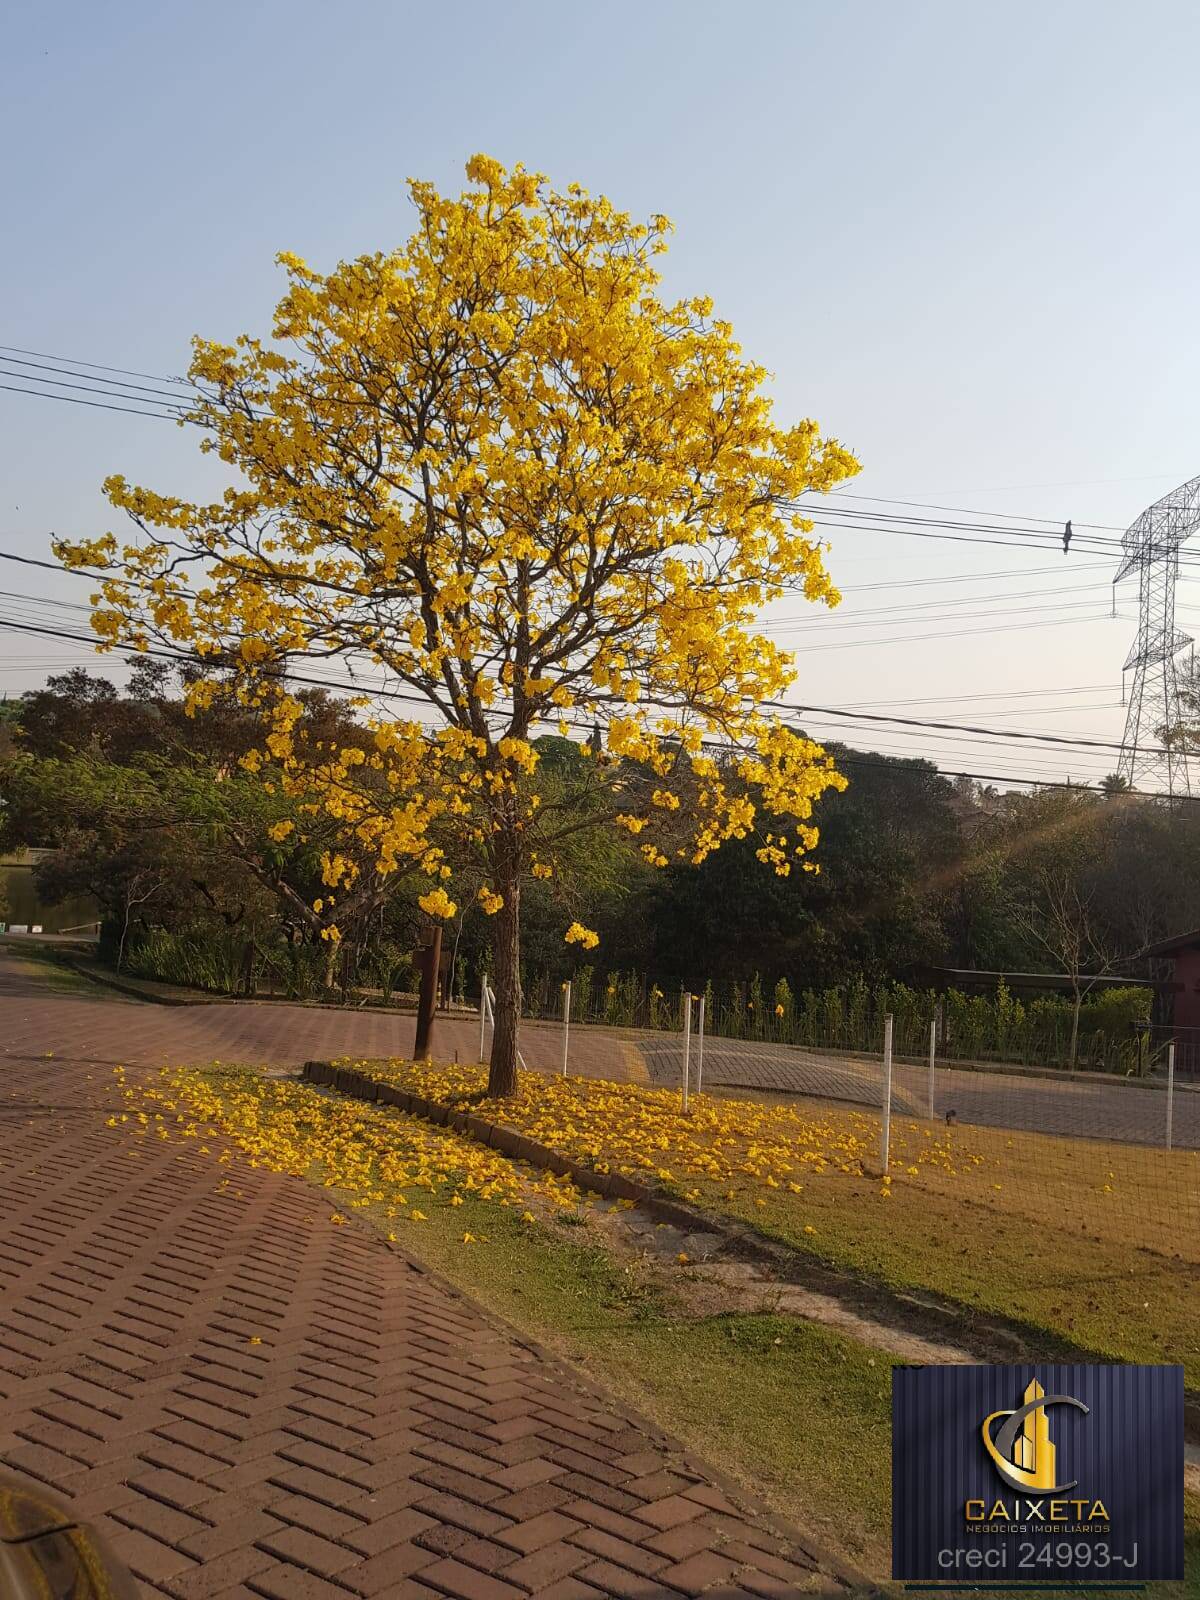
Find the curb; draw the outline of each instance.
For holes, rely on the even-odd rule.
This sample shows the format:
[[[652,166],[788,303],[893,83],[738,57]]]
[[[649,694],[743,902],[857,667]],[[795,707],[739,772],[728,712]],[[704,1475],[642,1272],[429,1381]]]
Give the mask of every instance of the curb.
[[[514,1326],[436,1270],[427,1266],[401,1245],[383,1241],[384,1247],[405,1260],[411,1269],[434,1282],[455,1299],[469,1303],[494,1330],[516,1341],[542,1362],[569,1377],[571,1383],[608,1408],[616,1405],[624,1415],[634,1416],[648,1438],[668,1448],[682,1463],[694,1462],[741,1509],[782,1540],[795,1546],[850,1591],[855,1600],[882,1600],[888,1590],[780,1514],[748,1498],[753,1491],[654,1420],[630,1409],[630,1401],[606,1388],[598,1379]],[[476,1117],[450,1111],[449,1107],[325,1061],[308,1061],[302,1066],[302,1079],[352,1097],[390,1106],[457,1131],[506,1154],[560,1174],[579,1172],[593,1192],[634,1199],[633,1191],[647,1195],[647,1205],[683,1212],[643,1187],[617,1174],[597,1174],[565,1159],[538,1143]],[[341,1213],[378,1243],[381,1235],[359,1214]],[[620,1188],[600,1189],[601,1180],[612,1178]],[[510,1140],[521,1150],[509,1149]]]
[[[803,1263],[803,1277],[797,1277],[797,1251],[773,1242],[749,1228],[732,1225],[690,1206],[674,1201],[620,1173],[601,1173],[523,1135],[479,1117],[331,1062],[310,1060],[300,1069],[303,1080],[358,1100],[388,1106],[463,1135],[506,1156],[560,1176],[569,1176],[578,1187],[605,1198],[629,1200],[654,1218],[693,1233],[715,1235],[732,1254],[774,1268],[786,1282],[800,1282],[877,1316],[879,1294],[885,1295],[916,1330],[931,1326],[940,1333],[951,1332],[965,1348],[999,1345],[1008,1351],[1008,1361],[1021,1361],[1028,1341],[1044,1330],[983,1320],[966,1307],[869,1283],[849,1272],[828,1266],[815,1259]],[[1189,1443],[1200,1443],[1200,1396],[1185,1391],[1185,1437]],[[1095,1352],[1062,1341],[1069,1353],[1056,1359],[1095,1360]]]
[[[596,1171],[512,1130],[393,1085],[379,1082],[366,1074],[322,1061],[308,1061],[303,1064],[302,1077],[312,1084],[330,1087],[351,1098],[387,1105],[462,1134],[511,1158],[571,1179],[579,1187],[606,1198],[629,1200],[661,1220],[694,1232],[723,1233],[705,1214],[673,1201],[619,1173]]]
[[[149,1003],[171,1007],[186,1007],[207,1003],[200,1000],[150,992],[107,972],[102,972],[85,964],[67,959],[62,964],[69,970],[100,986],[107,987],[132,998]]]
[[[415,1016],[415,1007],[373,1005],[360,1007],[328,1005],[318,1001],[297,999],[279,995],[263,995],[247,996],[202,992],[187,994],[160,992],[102,969],[71,959],[63,959],[62,966],[94,983],[148,1003],[180,1008],[209,1006],[278,1005],[349,1014],[396,1016]],[[462,1013],[452,1016],[448,1013],[438,1012],[439,1017],[450,1016],[450,1020],[475,1017],[475,1013]]]

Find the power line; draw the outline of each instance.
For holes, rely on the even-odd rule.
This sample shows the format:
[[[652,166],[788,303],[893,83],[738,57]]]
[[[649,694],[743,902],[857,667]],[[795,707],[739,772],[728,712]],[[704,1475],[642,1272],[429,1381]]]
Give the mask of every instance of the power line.
[[[1020,526],[1010,529],[990,520],[990,515],[985,512],[968,513],[968,517],[933,517],[917,516],[905,513],[867,511],[840,504],[834,494],[820,495],[819,506],[800,501],[777,502],[794,509],[802,515],[818,510],[838,518],[842,527],[877,524],[888,526],[899,524],[915,527],[945,528],[953,530],[994,532],[1005,535],[1020,534],[1045,542],[1048,547],[1061,541],[1061,532],[1035,526]],[[1090,548],[1119,545],[1119,540],[1108,538],[1104,533],[1082,534],[1082,541]]]
[[[876,649],[897,645],[909,646],[913,643],[1016,631],[1026,632],[1038,629],[1113,621],[1109,613],[1104,613],[1091,617],[1070,617],[1060,621],[1057,617],[1042,621],[1008,624],[949,631],[944,629],[925,634],[911,634],[869,639],[832,640],[822,644],[804,644],[791,647],[788,653],[793,655],[816,653],[839,649]]]
[[[858,722],[893,724],[985,736],[1008,740],[1015,739],[1072,748],[1120,749],[1120,744],[1091,740],[1076,740],[1053,734],[1008,730],[887,714],[844,710],[840,708],[798,704],[790,701],[769,700],[760,703],[771,710],[846,718]],[[430,703],[425,696],[388,689],[369,690],[369,686],[307,676],[286,669],[286,676],[297,683],[352,693],[366,689],[376,697],[426,705]],[[88,636],[42,625],[0,618],[0,628],[87,644],[96,642]],[[182,652],[153,646],[139,654],[150,654],[204,666],[204,659]]]
[[[903,697],[896,699],[877,699],[849,703],[856,709],[897,704],[937,704],[957,701],[1032,698],[1096,692],[1110,688],[1111,684],[1101,683],[1078,686],[1064,686],[1054,688],[988,692],[941,696],[927,696],[919,698]]]
[[[755,625],[755,632],[764,634],[799,633],[817,634],[880,627],[883,617],[896,627],[920,624],[926,625],[994,617],[1024,616],[1051,611],[1057,615],[1078,610],[1095,611],[1097,600],[1061,602],[1049,600],[1032,605],[1005,606],[977,611],[959,611],[929,607],[918,610],[887,608],[874,608],[844,616],[832,612],[826,618],[818,611],[811,615],[760,622]],[[1008,597],[984,595],[961,599],[957,605],[974,605]]]
[[[49,597],[37,596],[19,592],[0,590],[0,597],[19,600],[29,603],[90,614],[91,607],[72,602],[53,599]]]
[[[0,597],[62,610],[88,614],[91,608],[70,602],[0,589]],[[1042,695],[1071,692],[1070,691],[1018,691],[997,695],[941,697],[930,697],[923,702],[906,698],[898,702],[906,706],[924,703],[942,704],[944,700],[964,700],[972,702],[982,699],[1017,699],[1030,695]],[[1034,708],[1025,710],[1024,715],[1055,715],[1072,714],[1082,710],[1107,710],[1116,708],[1119,702],[1107,702],[1092,706],[1076,706],[1070,705]],[[842,708],[848,715],[856,711],[860,713],[876,704],[889,704],[889,702],[862,702],[857,706]],[[1076,737],[1065,730],[1060,730],[1063,738]],[[1087,740],[1090,735],[1079,733],[1079,740]],[[19,616],[9,620],[20,621]]]
[[[0,559],[44,569],[60,574],[85,577],[96,576],[73,569],[64,568],[60,563],[53,562],[42,559],[24,556],[11,552],[0,551]]]
[[[858,531],[888,534],[894,536],[993,546],[1008,549],[1033,549],[1043,553],[1050,547],[1046,542],[1036,542],[1031,539],[982,537],[965,533],[937,532],[930,529],[903,528],[859,527]],[[814,526],[840,531],[854,531],[857,525],[812,517],[808,511],[800,507],[793,508]],[[1088,547],[1088,553],[1100,553]]]
[[[1098,792],[1103,792],[1103,784],[1069,782],[1015,774],[984,773],[966,770],[941,768],[923,756],[900,757],[924,763],[945,778],[965,778],[980,782],[1028,785],[1037,788],[1083,789]],[[83,636],[33,625],[0,621],[0,629],[7,629],[88,643],[93,642]],[[293,682],[310,686],[354,692],[357,686],[306,677],[289,671],[286,675]],[[876,761],[850,753],[845,756],[838,756],[838,760],[847,766],[874,767],[894,772],[896,768],[888,761]],[[156,658],[185,662],[191,664],[205,664],[181,652],[150,647],[145,651],[136,652]],[[392,690],[377,690],[374,697],[400,700],[428,707],[430,703],[423,697]],[[1140,798],[1157,799],[1171,799],[1166,793],[1140,793]],[[804,710],[799,707],[785,706],[789,710]]]
[[[761,703],[775,710],[799,711],[809,714],[844,717],[854,721],[879,722],[925,729],[948,730],[994,737],[998,736],[1058,745],[1076,745],[1105,750],[1121,750],[1121,742],[1067,739],[1062,736],[1017,730],[1000,730],[979,725],[968,725],[899,715],[846,710],[840,708],[798,704],[787,701],[772,700]]]
[[[1032,514],[993,512],[979,513],[971,508],[902,499],[856,494],[839,488],[833,491],[839,499],[868,502],[887,505],[896,505],[961,513],[972,516],[983,515],[1006,520],[1041,522],[1061,527],[1064,519],[1043,517]],[[1120,532],[1125,531],[1117,526],[1074,521],[1073,526]]]
[[[975,781],[989,783],[1027,783],[1030,787],[1107,792],[1103,783],[1046,780],[1035,778],[1022,778],[1011,775],[935,768],[942,777],[966,778]],[[839,756],[838,760],[848,766],[873,767],[885,770],[895,771],[889,761],[873,761],[868,757],[857,757],[852,752],[844,756]],[[1164,792],[1152,791],[1133,791],[1137,799],[1178,799]],[[918,761],[924,758],[914,757]]]
[[[91,362],[75,357],[66,357],[20,347],[0,345],[0,350],[22,355],[38,357],[48,361],[68,362],[75,366],[90,367],[100,371],[121,374],[132,377],[140,377],[173,384],[183,384],[188,380],[168,375],[149,373]]]
[[[829,522],[816,519],[817,525],[837,527],[867,526],[871,518],[888,524],[907,523],[907,528],[871,528],[875,532],[892,531],[908,536],[938,536],[964,542],[963,533],[971,535],[971,542],[1002,544],[1010,548],[1024,547],[1024,541],[1011,539],[989,540],[979,536],[988,531],[1025,534],[1031,541],[1057,542],[1057,534],[1049,531],[1060,520],[1022,513],[984,512],[953,505],[865,495],[844,489],[820,498],[826,510],[841,521]],[[35,361],[21,361],[20,357],[37,357],[41,362],[56,363],[40,370],[67,372],[99,384],[103,381],[73,370],[82,366],[97,372],[140,378],[177,388],[190,387],[192,397],[203,397],[190,380],[32,350],[27,347],[0,345],[0,352],[10,352],[5,359],[20,365],[35,367]],[[972,519],[968,522],[916,517],[904,513],[859,511],[856,506],[844,504],[848,500],[883,506],[892,505],[918,510],[937,510]],[[179,421],[177,413],[110,406],[35,389],[1,385],[10,392],[31,394],[109,409],[125,409],[136,415],[164,416]],[[1084,537],[1083,547],[1097,553],[1119,541],[1099,539],[1093,534]],[[794,501],[780,501],[780,505],[807,517],[814,506]],[[119,390],[96,388],[87,392],[107,394],[110,399],[125,400],[137,398]],[[1023,523],[1041,523],[1043,527],[999,528],[996,520]],[[1077,523],[1077,528],[1121,532],[1115,525]],[[146,390],[172,407],[177,404],[174,393]],[[927,528],[958,530],[957,536],[949,531],[935,535],[923,532]],[[122,382],[121,390],[142,387]],[[54,383],[52,379],[30,379],[35,382]],[[1041,548],[1041,544],[1031,542],[1030,547]],[[62,383],[58,387],[80,387]]]
[[[7,352],[10,357],[25,356],[52,363],[65,363],[72,368],[83,367],[124,377],[143,378],[155,383],[190,389],[193,394],[197,392],[191,380],[175,375],[146,372],[114,365],[97,363],[77,357],[59,355],[27,348],[0,344],[0,352]],[[1023,513],[980,512],[972,508],[919,501],[904,498],[866,495],[845,489],[836,489],[835,493],[840,500],[886,505],[898,505],[917,509],[946,511],[976,518],[985,517],[1007,521],[1038,522],[1053,526],[1061,525],[1062,519]],[[1125,531],[1117,526],[1075,521],[1075,527],[1118,532]],[[1113,482],[1143,481],[1122,479]],[[17,364],[30,365],[35,363],[26,362]],[[1046,485],[1051,487],[1072,485]]]
[[[22,388],[9,384],[0,383],[0,388],[9,392],[24,394],[95,408],[176,422],[184,422],[193,420],[177,414],[138,409],[97,401],[91,401],[74,396],[59,394],[44,390]]]
[[[44,378],[25,372],[12,372],[0,365],[0,376],[21,378],[28,383],[36,383],[49,386],[56,389],[70,389],[80,391],[86,394],[101,394],[124,400],[130,400],[137,404],[150,404],[150,401],[142,401],[140,396],[118,389],[96,387],[92,382],[74,383],[60,379]],[[46,395],[51,398],[67,398],[66,396]],[[181,401],[178,404],[182,412],[185,402]],[[39,389],[30,393],[42,393]]]
[[[927,577],[917,577],[852,585],[847,592],[851,594],[857,594],[873,590],[931,586],[996,579],[1020,579],[1056,573],[1061,574],[1063,570],[1061,563],[1057,566],[1024,568],[1013,570],[999,570]],[[1111,571],[1111,561],[1071,565],[1072,576],[1087,571]]]
[[[107,382],[112,385],[115,380],[104,380],[71,366],[64,366],[26,360],[0,354],[0,367],[14,366],[31,369],[36,372],[53,372],[65,376],[85,379],[89,384],[95,385]],[[131,390],[147,394],[174,405],[191,402],[201,397],[193,387],[185,391],[179,387],[174,393],[160,387],[128,382],[117,382],[115,387],[120,390]],[[53,380],[30,376],[26,381],[53,384]],[[10,376],[27,377],[24,372],[6,374]],[[58,385],[62,387],[75,387],[72,385]]]
[[[980,512],[973,509],[920,501],[889,500],[885,497],[856,495],[851,491],[839,490],[832,496],[821,496],[822,503],[829,512],[843,520],[839,523],[820,525],[847,526],[870,519],[968,531],[989,530],[1008,533],[1008,529],[1000,529],[992,519],[1053,525],[1059,520],[1029,514]],[[34,366],[35,362],[20,362],[20,356],[37,356],[44,362],[61,364],[44,367],[40,370],[67,372],[80,367],[89,367],[96,371],[144,378],[153,382],[182,387],[191,382],[166,375],[148,373],[116,366],[90,362],[80,358],[33,351],[24,347],[0,346],[0,351],[15,352],[6,358],[21,365]],[[897,505],[922,510],[942,510],[971,518],[970,522],[914,517],[903,513],[859,511],[856,507],[844,504],[845,499],[883,505]],[[1058,537],[1047,528],[1028,527],[1011,530],[1055,542]],[[780,503],[806,516],[814,507],[793,501]],[[171,405],[177,404],[173,394],[147,390]],[[1112,525],[1078,523],[1080,528],[1121,530]],[[109,393],[111,398],[128,399],[133,397],[120,392],[98,389],[88,392]],[[1097,541],[1093,535],[1088,537],[1089,548],[1117,542],[1107,540]],[[41,390],[15,389],[11,392],[39,394]],[[90,378],[89,374],[75,373],[99,384],[104,380]],[[192,396],[199,396],[201,392],[191,385]],[[137,414],[153,415],[160,414],[148,410]],[[142,386],[122,384],[123,389]],[[32,380],[51,384],[56,380]],[[67,399],[66,395],[50,397]],[[58,387],[74,387],[64,384]]]
[[[827,500],[824,507],[834,520],[811,516],[813,506],[783,501],[778,503],[819,527],[843,531],[852,530],[984,545],[1009,549],[1027,548],[1045,551],[1057,542],[1057,535],[1034,528],[1005,529],[982,520],[984,513],[970,513],[977,519],[971,522],[951,522],[935,519],[895,517],[887,513],[860,513],[849,507],[831,506]],[[85,393],[109,396],[105,401],[58,393],[51,389],[0,383],[0,389],[8,392],[60,400],[68,403],[204,427],[202,419],[186,415],[183,409],[168,411],[150,409],[150,401],[138,405],[139,396],[118,389],[88,388]],[[1084,553],[1108,554],[1118,541],[1102,540],[1093,535],[1074,540],[1074,547]],[[37,379],[23,373],[29,380],[64,387],[84,388],[51,379]],[[173,397],[163,395],[163,403],[175,406]],[[876,526],[880,518],[887,519],[888,526]],[[1200,555],[1186,564],[1200,565]],[[861,519],[874,515],[876,524]],[[988,537],[989,529],[1003,537]],[[133,400],[133,405],[112,403]],[[903,521],[919,526],[898,526]],[[254,412],[259,416],[270,413]]]

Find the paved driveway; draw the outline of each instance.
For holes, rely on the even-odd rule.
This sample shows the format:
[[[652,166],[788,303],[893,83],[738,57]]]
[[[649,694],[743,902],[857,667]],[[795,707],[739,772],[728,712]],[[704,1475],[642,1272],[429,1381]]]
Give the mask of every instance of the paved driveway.
[[[298,1065],[307,1060],[351,1056],[375,1059],[412,1054],[416,1021],[412,1015],[267,1002],[203,1003],[184,1006],[165,1006],[129,998],[97,985],[66,991],[0,946],[0,1061],[37,1061],[48,1053],[100,1066],[229,1063]],[[606,1029],[575,1029],[571,1070],[621,1079],[646,1077],[644,1064],[628,1038]],[[441,1015],[436,1022],[436,1052],[448,1059],[479,1060],[479,1020]],[[561,1029],[556,1023],[527,1022],[522,1028],[522,1052],[529,1065],[550,1069],[561,1065]]]
[[[953,1109],[958,1123],[1156,1146],[1164,1144],[1167,1098],[1163,1085],[1064,1073],[1051,1077],[940,1066],[936,1069],[935,1112],[940,1119]],[[883,1090],[882,1059],[829,1054],[760,1042],[711,1038],[704,1043],[704,1082],[845,1101],[870,1109],[880,1108]],[[677,1035],[645,1035],[638,1043],[653,1082],[672,1086],[681,1082],[682,1048]],[[896,1063],[893,1073],[893,1111],[918,1117],[928,1115],[928,1068]],[[1200,1089],[1181,1085],[1174,1095],[1173,1140],[1176,1149],[1200,1149]]]
[[[163,1007],[101,991],[63,994],[0,950],[0,1061],[37,1061],[49,1053],[99,1065],[197,1064],[218,1061],[287,1065],[348,1055],[376,1058],[412,1053],[415,1020],[409,1015],[259,1002]],[[938,1068],[934,1105],[939,1118],[953,1108],[960,1123],[1160,1146],[1165,1137],[1166,1093],[1161,1086],[1064,1074],[1051,1079],[998,1072],[971,1072],[947,1066]],[[706,1083],[806,1095],[878,1108],[883,1090],[880,1061],[754,1042],[709,1038],[704,1047],[704,1075]],[[677,1086],[682,1074],[682,1044],[678,1035],[576,1026],[571,1031],[570,1068],[576,1074]],[[558,1071],[562,1058],[562,1028],[555,1022],[525,1022],[521,1048],[529,1066]],[[443,1016],[437,1022],[436,1053],[471,1062],[479,1058],[479,1022]],[[1200,1149],[1200,1088],[1181,1085],[1174,1097],[1173,1137],[1176,1148]],[[927,1106],[926,1069],[896,1064],[893,1110],[924,1117]]]
[[[210,1057],[217,1036],[225,1054],[304,1054],[329,1052],[333,1036],[324,1017],[266,1007],[163,1011],[136,1003],[57,995],[0,956],[0,1032],[6,1044],[0,1095],[0,1459],[71,1499],[79,1515],[96,1520],[151,1594],[180,1600],[343,1600],[380,1595],[395,1600],[590,1600],[710,1595],[712,1600],[844,1591],[796,1530],[779,1530],[633,1412],[582,1382],[365,1229],[332,1223],[329,1197],[299,1180],[199,1155],[186,1144],[150,1142],[109,1123],[110,1062]],[[395,1029],[394,1019],[366,1018],[366,1028]]]

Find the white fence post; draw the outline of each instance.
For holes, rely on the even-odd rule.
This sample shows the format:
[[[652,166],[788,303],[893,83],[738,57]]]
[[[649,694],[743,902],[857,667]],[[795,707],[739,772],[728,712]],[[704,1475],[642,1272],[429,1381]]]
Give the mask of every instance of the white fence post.
[[[886,1176],[889,1170],[891,1100],[892,1088],[893,1014],[887,1013],[884,1019],[883,1076],[882,1128],[881,1133],[881,1160],[882,1174]]]
[[[563,986],[563,1025],[562,1064],[561,1075],[565,1077],[568,1069],[569,1037],[572,984],[568,979]]]
[[[690,1046],[691,1038],[691,995],[689,991],[684,997],[683,1016],[683,1024],[684,1038],[682,1068],[682,1095],[681,1108],[683,1113],[687,1115],[689,1108]]]
[[[1173,1105],[1175,1062],[1175,1043],[1173,1039],[1168,1046],[1168,1063],[1167,1080],[1166,1131],[1165,1146],[1169,1152],[1173,1146]]]
[[[484,1052],[486,1040],[486,1029],[488,1017],[488,976],[486,972],[482,975],[481,993],[479,1013],[480,1027],[479,1062],[483,1063],[485,1059]]]
[[[936,1017],[931,1021],[930,1028],[929,1055],[928,1060],[928,1113],[931,1120],[935,1117],[935,1072],[937,1029]]]
[[[702,1091],[704,1039],[705,1013],[705,997],[702,993],[698,998],[697,1021],[697,1078],[696,1091],[698,1097]]]

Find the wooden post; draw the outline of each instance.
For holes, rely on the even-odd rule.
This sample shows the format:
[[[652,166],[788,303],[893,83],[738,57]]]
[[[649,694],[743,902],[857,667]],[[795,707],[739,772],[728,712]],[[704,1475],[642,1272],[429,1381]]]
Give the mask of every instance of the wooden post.
[[[429,941],[420,953],[420,978],[414,1050],[414,1060],[426,1060],[431,1058],[438,993],[441,947],[441,925],[435,925],[429,934]]]

